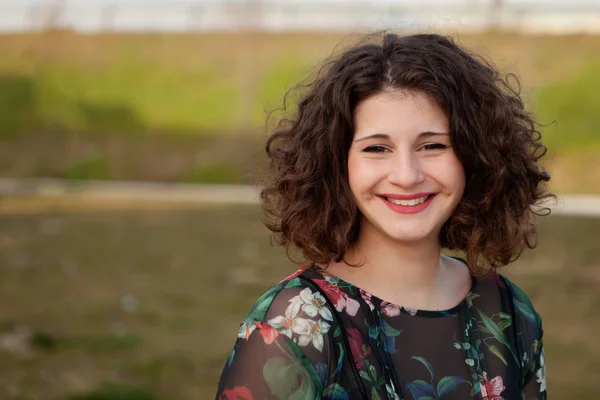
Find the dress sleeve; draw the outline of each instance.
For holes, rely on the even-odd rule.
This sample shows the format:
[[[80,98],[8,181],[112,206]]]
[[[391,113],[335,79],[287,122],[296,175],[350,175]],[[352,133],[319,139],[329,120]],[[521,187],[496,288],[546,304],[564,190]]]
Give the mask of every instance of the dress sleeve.
[[[540,336],[534,345],[536,347],[530,367],[526,374],[525,383],[522,392],[523,400],[547,400],[546,375],[544,353],[544,349],[542,339],[542,334],[540,329]]]
[[[220,400],[243,400],[276,399],[283,400],[320,399],[329,374],[330,362],[330,334],[333,322],[331,311],[319,299],[320,294],[312,292],[310,288],[292,288],[283,290],[273,297],[266,312],[256,314],[257,305],[241,326],[234,346],[223,370],[218,387],[216,398]],[[264,305],[259,305],[257,309],[265,309]]]
[[[547,400],[546,375],[544,355],[542,321],[529,298],[517,285],[504,278],[508,284],[510,290],[515,313],[517,332],[518,348],[521,354],[519,354],[522,370],[522,384],[521,388],[523,400]]]

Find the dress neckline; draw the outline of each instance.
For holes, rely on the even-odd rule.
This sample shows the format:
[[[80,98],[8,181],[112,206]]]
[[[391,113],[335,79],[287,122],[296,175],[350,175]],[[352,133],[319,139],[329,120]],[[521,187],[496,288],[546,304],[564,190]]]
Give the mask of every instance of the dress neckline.
[[[382,309],[383,314],[389,317],[394,317],[400,314],[432,318],[445,317],[457,315],[462,307],[469,304],[473,298],[477,284],[477,278],[470,272],[471,282],[470,289],[460,302],[454,306],[444,310],[412,309],[392,303],[382,299],[375,295],[351,283],[346,281],[339,277],[330,273],[325,269],[315,264],[309,264],[308,269],[314,271],[323,277],[328,277],[335,280],[337,284],[341,283],[346,287],[351,287],[356,289],[360,295],[356,298],[366,302],[369,298],[372,304],[380,304]],[[455,257],[451,257],[462,262],[466,264],[465,260]]]

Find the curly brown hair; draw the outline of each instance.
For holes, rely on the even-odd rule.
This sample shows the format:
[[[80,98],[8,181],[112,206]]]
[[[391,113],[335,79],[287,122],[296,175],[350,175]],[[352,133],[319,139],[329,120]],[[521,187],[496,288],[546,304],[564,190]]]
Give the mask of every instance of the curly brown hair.
[[[434,34],[399,36],[385,32],[375,36],[373,40],[352,47],[324,65],[313,80],[299,87],[306,89],[292,117],[283,118],[267,141],[266,152],[270,160],[271,180],[261,193],[266,226],[271,230],[276,241],[286,247],[289,256],[292,249],[299,249],[306,259],[315,263],[339,262],[358,237],[361,214],[356,205],[348,183],[347,159],[354,132],[354,111],[360,102],[385,90],[396,89],[423,92],[438,104],[448,116],[452,145],[467,174],[465,192],[458,206],[441,230],[440,241],[443,248],[463,251],[472,272],[478,274],[506,265],[519,257],[525,247],[535,248],[537,240],[536,215],[548,215],[549,209],[535,207],[551,195],[545,189],[549,176],[538,163],[546,151],[532,113],[526,111],[520,95],[519,79],[513,75],[502,76],[490,62],[458,45],[450,38]]]

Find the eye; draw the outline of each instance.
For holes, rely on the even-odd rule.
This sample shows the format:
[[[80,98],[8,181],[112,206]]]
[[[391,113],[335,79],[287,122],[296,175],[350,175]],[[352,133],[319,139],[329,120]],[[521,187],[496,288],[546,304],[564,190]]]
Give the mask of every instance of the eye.
[[[372,153],[382,153],[387,151],[387,148],[383,146],[379,145],[371,145],[373,146],[369,146],[364,149],[363,148],[363,152]]]
[[[440,150],[447,149],[449,146],[446,145],[441,143],[429,143],[424,145],[421,147],[425,150]]]

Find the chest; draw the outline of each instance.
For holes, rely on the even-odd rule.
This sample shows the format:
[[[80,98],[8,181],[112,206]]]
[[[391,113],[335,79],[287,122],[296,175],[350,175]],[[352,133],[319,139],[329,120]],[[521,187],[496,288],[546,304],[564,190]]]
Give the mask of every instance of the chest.
[[[460,310],[450,315],[412,315],[406,311],[386,314],[382,309],[377,309],[362,318],[348,320],[351,364],[360,380],[358,389],[369,394],[369,398],[419,400],[430,399],[507,399],[520,398],[521,376],[520,362],[509,317],[503,313],[484,315]]]

